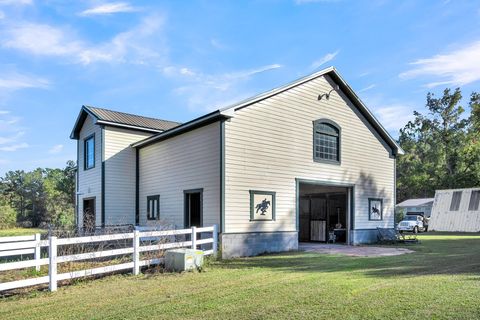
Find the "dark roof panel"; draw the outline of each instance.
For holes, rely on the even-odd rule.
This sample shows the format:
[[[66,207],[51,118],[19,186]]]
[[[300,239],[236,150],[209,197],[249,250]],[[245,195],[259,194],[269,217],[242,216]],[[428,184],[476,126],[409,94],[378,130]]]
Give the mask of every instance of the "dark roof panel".
[[[94,107],[89,106],[85,106],[85,108],[96,116],[98,120],[103,121],[143,128],[151,129],[160,131],[164,131],[178,126],[180,123],[176,122],[153,118],[136,115]]]

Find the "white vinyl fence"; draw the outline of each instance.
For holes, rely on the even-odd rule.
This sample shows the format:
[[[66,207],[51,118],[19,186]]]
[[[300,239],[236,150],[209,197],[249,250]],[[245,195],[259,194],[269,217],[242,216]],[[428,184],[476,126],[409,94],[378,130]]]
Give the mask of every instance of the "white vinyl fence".
[[[216,255],[218,248],[218,230],[216,225],[213,226],[187,229],[155,231],[136,231],[129,233],[123,233],[106,235],[66,238],[50,237],[46,240],[40,240],[40,235],[12,237],[0,237],[0,257],[8,257],[29,254],[33,254],[35,259],[20,261],[0,263],[0,272],[4,271],[34,267],[38,271],[42,265],[48,265],[48,275],[44,276],[8,282],[0,283],[0,291],[48,283],[50,291],[56,291],[58,281],[66,280],[124,270],[131,269],[133,274],[138,275],[142,266],[153,265],[163,263],[163,258],[140,260],[140,253],[187,247],[196,249],[200,245],[212,243],[212,249],[204,251],[204,255]],[[58,274],[57,265],[61,263],[100,258],[118,256],[132,253],[132,261],[130,262]],[[118,240],[133,239],[131,247],[67,255],[58,255],[58,246],[84,244]],[[141,245],[141,241],[156,239],[171,236],[186,235],[191,234],[191,240],[187,241],[176,241],[149,245]],[[40,258],[41,247],[48,247],[48,258]],[[211,237],[198,239],[196,233],[212,233]]]

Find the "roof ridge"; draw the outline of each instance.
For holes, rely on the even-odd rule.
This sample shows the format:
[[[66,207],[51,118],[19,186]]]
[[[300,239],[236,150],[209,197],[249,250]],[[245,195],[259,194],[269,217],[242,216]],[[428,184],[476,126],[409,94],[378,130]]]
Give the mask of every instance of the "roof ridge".
[[[139,117],[152,120],[168,122],[177,124],[181,124],[181,122],[174,121],[157,118],[146,116],[130,113],[103,108],[94,106],[86,105],[83,106],[94,113],[95,113],[92,109],[97,109],[105,111],[117,113],[125,115]],[[97,117],[99,116],[97,115],[96,115]]]

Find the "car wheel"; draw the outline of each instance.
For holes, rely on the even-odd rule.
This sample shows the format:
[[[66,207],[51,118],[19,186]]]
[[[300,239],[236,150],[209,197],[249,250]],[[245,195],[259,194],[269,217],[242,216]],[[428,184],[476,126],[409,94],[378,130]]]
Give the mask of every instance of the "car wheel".
[[[413,230],[413,233],[416,234],[418,233],[418,226],[415,226]]]

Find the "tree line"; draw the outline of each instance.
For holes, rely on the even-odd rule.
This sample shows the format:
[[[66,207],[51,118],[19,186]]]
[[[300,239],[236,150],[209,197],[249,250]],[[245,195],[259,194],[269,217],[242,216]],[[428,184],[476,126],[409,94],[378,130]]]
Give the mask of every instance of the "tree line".
[[[476,187],[480,186],[480,93],[473,92],[466,100],[466,107],[462,106],[463,102],[461,90],[458,88],[454,90],[445,89],[442,96],[437,97],[432,93],[428,93],[426,99],[426,113],[414,112],[415,119],[409,122],[400,131],[398,142],[406,154],[397,158],[397,201],[401,201],[411,198],[434,197],[435,190],[446,189]]]
[[[74,225],[75,189],[76,165],[74,161],[68,161],[63,169],[38,168],[30,172],[26,172],[22,170],[10,171],[0,178],[0,228],[7,228],[16,226],[35,227],[46,227],[49,225],[68,227]]]

